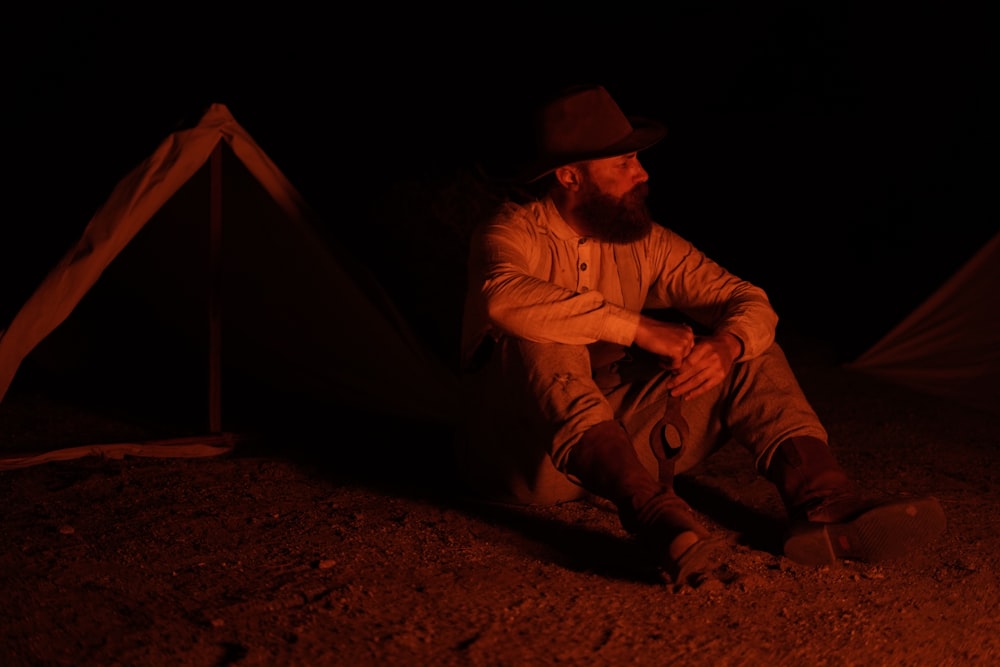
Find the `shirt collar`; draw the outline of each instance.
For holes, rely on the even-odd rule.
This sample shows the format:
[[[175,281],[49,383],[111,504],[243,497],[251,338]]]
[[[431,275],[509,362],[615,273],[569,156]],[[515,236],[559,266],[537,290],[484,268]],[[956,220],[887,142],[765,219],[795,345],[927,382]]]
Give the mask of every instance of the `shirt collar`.
[[[563,218],[551,197],[546,196],[542,201],[544,217],[551,233],[557,238],[561,240],[567,240],[581,238],[579,234],[571,228]]]

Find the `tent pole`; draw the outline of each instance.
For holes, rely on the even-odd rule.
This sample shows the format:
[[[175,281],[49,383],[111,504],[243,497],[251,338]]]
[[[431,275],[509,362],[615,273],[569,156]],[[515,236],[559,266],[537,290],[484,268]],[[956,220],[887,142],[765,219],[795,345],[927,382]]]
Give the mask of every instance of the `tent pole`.
[[[209,429],[212,434],[222,432],[221,413],[221,255],[222,231],[222,141],[215,146],[210,159],[210,207],[208,272],[209,278],[208,309],[209,339],[208,362],[209,366],[208,389]]]

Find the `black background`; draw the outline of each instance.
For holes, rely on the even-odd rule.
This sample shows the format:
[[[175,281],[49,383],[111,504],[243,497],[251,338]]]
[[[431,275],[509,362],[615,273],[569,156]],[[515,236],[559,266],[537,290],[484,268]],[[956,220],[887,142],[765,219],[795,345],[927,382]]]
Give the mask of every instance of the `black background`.
[[[114,186],[173,129],[196,120],[210,102],[223,102],[330,225],[335,235],[362,240],[365,210],[397,184],[481,162],[503,163],[516,154],[522,117],[534,99],[561,85],[584,81],[604,83],[627,113],[658,117],[670,128],[666,141],[641,156],[651,176],[651,204],[658,220],[682,233],[729,269],[764,286],[784,320],[834,344],[845,360],[872,343],[930,293],[996,231],[993,24],[985,12],[958,3],[796,2],[694,2],[665,4],[544,5],[470,4],[450,8],[276,4],[265,6],[76,4],[10,11],[6,23],[8,213],[0,240],[5,318],[80,231]]]

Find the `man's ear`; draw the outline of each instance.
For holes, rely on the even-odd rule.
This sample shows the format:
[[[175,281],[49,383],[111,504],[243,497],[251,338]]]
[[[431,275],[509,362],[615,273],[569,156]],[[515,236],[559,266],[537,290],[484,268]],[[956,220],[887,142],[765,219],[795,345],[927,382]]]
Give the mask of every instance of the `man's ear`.
[[[580,185],[580,174],[578,168],[572,165],[566,165],[556,169],[554,173],[556,179],[563,188],[576,192]]]

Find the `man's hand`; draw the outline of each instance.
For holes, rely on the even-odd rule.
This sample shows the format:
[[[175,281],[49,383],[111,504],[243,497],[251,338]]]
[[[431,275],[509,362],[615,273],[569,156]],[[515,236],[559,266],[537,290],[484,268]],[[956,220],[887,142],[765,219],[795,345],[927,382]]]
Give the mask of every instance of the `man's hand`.
[[[685,358],[679,368],[665,364],[664,367],[676,371],[666,385],[671,396],[678,397],[688,400],[704,393],[721,383],[732,368],[735,360],[742,354],[742,342],[732,334],[725,333],[708,336],[697,337],[692,350]]]
[[[641,314],[639,324],[634,343],[640,348],[660,357],[662,365],[667,369],[676,370],[680,369],[682,361],[691,353],[695,345],[694,335],[690,326],[686,324],[662,322]]]

